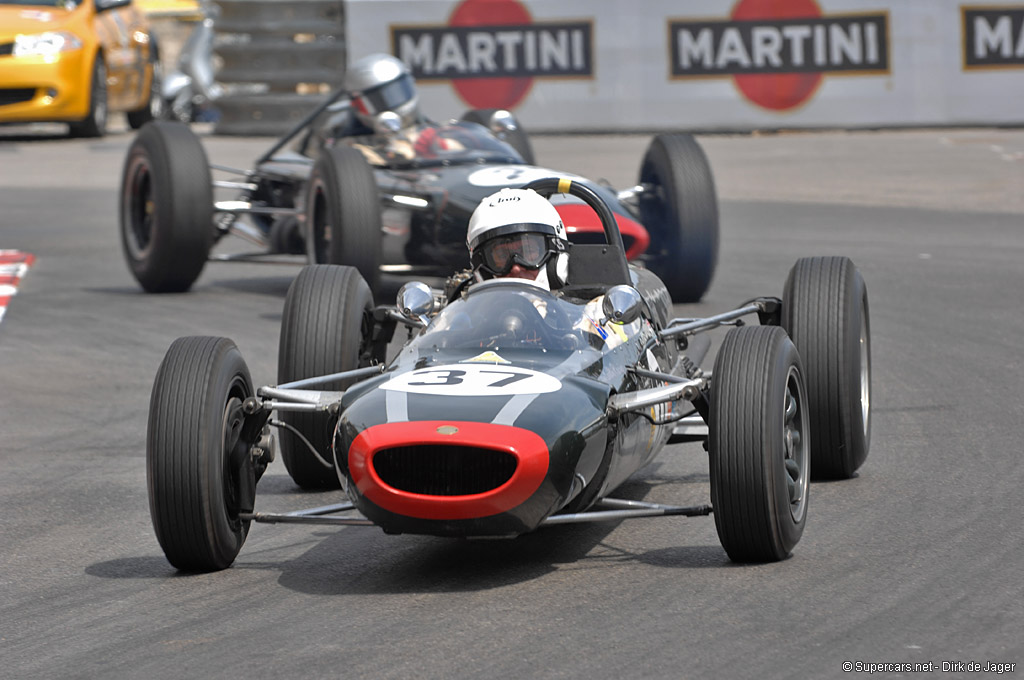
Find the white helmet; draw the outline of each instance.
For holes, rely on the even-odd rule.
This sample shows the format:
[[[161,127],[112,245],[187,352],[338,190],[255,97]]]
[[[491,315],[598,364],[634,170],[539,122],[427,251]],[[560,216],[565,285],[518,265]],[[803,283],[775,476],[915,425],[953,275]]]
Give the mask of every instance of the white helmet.
[[[393,56],[386,54],[373,54],[355,61],[346,71],[344,86],[349,92],[353,107],[359,120],[367,126],[373,128],[376,115],[384,111],[392,111],[400,116],[403,127],[413,124],[419,117],[417,93],[411,71],[405,63]]]
[[[505,188],[484,199],[471,215],[467,236],[467,242],[472,266],[481,278],[506,277],[517,263],[524,270],[537,271],[535,282],[547,288],[563,286],[567,280],[568,259],[566,231],[558,212],[550,202],[532,190]]]

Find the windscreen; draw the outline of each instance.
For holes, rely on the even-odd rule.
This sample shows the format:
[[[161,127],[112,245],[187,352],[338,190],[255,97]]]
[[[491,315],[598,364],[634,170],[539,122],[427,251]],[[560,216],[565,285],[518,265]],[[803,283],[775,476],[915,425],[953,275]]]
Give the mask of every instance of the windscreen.
[[[542,289],[513,280],[498,279],[474,285],[469,294],[448,304],[431,322],[423,334],[413,340],[407,350],[423,355],[444,350],[464,350],[468,352],[492,351],[496,353],[529,350],[560,353],[582,351],[602,353],[614,349],[641,330],[641,320],[627,325],[602,322],[601,297],[582,303],[570,302]]]
[[[522,159],[514,148],[496,138],[480,125],[463,122],[455,122],[447,125],[425,124],[410,127],[391,134],[383,134],[352,138],[353,145],[362,151],[371,165],[382,167],[423,167],[485,162],[508,163],[522,163]]]

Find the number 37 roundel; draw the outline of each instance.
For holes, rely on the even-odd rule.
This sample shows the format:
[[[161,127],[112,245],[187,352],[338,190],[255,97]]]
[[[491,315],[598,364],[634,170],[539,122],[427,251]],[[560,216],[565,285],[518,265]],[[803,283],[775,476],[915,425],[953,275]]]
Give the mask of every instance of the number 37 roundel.
[[[552,376],[529,369],[499,365],[458,364],[428,367],[402,374],[381,385],[380,389],[422,394],[454,396],[500,396],[524,394],[537,394],[553,392],[561,389],[561,382]]]

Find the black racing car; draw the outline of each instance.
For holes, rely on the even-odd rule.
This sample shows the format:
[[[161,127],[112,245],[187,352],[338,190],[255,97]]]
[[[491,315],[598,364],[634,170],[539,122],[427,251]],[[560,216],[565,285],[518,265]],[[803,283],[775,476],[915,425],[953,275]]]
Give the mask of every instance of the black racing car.
[[[548,525],[660,515],[713,515],[722,545],[736,561],[774,561],[788,556],[805,530],[810,477],[849,478],[866,459],[870,436],[870,350],[867,294],[863,279],[849,258],[803,258],[791,269],[782,298],[758,297],[734,310],[703,319],[672,319],[669,291],[652,271],[628,265],[613,212],[590,186],[552,177],[527,185],[545,195],[566,190],[594,209],[602,226],[603,242],[574,247],[567,286],[553,292],[511,279],[459,283],[437,292],[416,281],[402,286],[396,306],[374,306],[369,287],[354,267],[309,265],[293,281],[283,307],[277,385],[254,388],[244,359],[228,338],[186,337],[173,342],[155,378],[149,417],[147,464],[151,514],[158,539],[170,563],[183,570],[209,571],[231,566],[253,522],[380,526],[385,532],[464,537],[511,537]],[[615,489],[654,458],[668,443],[703,442],[709,459],[711,505],[670,506],[612,497]],[[289,474],[303,489],[345,489],[348,501],[285,514],[256,511],[256,484],[279,450]],[[711,344],[706,331],[735,324],[724,338],[710,373],[700,365]],[[400,325],[410,337],[390,362],[384,351]],[[742,325],[751,316],[762,325]]]
[[[149,292],[185,291],[196,281],[218,240],[231,233],[257,246],[258,252],[214,255],[213,260],[231,260],[303,255],[308,262],[355,266],[374,291],[382,272],[415,276],[443,276],[469,265],[465,242],[469,216],[484,197],[503,186],[521,186],[532,180],[563,173],[533,166],[530,142],[512,115],[505,111],[469,111],[462,120],[441,124],[427,122],[402,131],[390,111],[380,114],[376,134],[349,135],[332,121],[344,116],[347,100],[340,91],[259,157],[249,172],[209,164],[199,137],[181,123],[155,121],[140,131],[131,145],[124,166],[121,189],[120,233],[127,264],[142,287]],[[616,216],[630,262],[639,262],[662,278],[676,302],[696,301],[706,292],[715,270],[719,238],[718,209],[712,174],[703,151],[690,134],[664,134],[654,137],[642,161],[637,185],[619,192],[581,177],[569,176],[597,192]],[[586,244],[601,240],[601,226],[577,199],[566,197],[556,200],[571,242]],[[235,173],[234,179],[212,181],[212,171]],[[232,194],[228,200],[215,200],[215,190]]]

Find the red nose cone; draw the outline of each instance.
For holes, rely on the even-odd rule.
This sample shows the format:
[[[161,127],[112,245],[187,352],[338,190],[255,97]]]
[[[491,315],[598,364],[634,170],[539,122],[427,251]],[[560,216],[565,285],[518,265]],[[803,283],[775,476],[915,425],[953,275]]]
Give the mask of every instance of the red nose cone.
[[[540,486],[547,474],[549,459],[548,447],[538,434],[514,426],[460,421],[420,421],[381,424],[366,429],[353,440],[348,453],[349,473],[359,493],[384,510],[409,517],[436,520],[452,520],[481,518],[511,510],[529,499]]]

